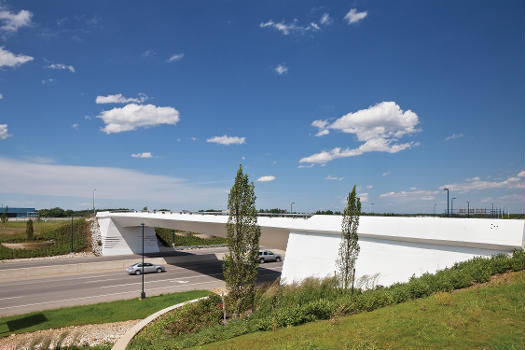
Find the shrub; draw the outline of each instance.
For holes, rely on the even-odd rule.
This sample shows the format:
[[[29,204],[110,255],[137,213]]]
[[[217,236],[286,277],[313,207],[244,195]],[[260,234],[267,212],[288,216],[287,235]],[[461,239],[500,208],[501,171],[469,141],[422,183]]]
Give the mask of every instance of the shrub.
[[[431,289],[427,282],[422,278],[416,278],[414,274],[410,279],[408,283],[408,290],[412,298],[419,298],[423,297],[428,296],[433,293]]]
[[[34,231],[33,226],[33,222],[30,218],[26,223],[26,237],[28,241],[33,240],[33,235]]]
[[[513,253],[511,263],[513,272],[514,271],[518,271],[523,270],[525,269],[525,253],[523,249],[519,250],[515,250]]]

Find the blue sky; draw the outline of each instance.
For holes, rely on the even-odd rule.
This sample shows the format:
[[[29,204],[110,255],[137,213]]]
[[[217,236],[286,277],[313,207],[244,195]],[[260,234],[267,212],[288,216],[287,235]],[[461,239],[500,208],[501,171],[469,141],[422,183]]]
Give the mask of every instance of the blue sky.
[[[293,200],[296,210],[342,209],[345,195],[356,183],[366,210],[393,212],[442,212],[446,206],[443,186],[450,188],[455,208],[494,206],[522,213],[525,204],[524,79],[525,4],[521,1],[395,1],[292,2],[196,1],[158,2],[121,1],[0,1],[0,170],[3,180],[0,190],[0,203],[11,206],[91,208],[92,189],[96,188],[96,207],[164,208],[177,209],[225,208],[228,192],[240,162],[255,184],[259,208],[288,207]]]

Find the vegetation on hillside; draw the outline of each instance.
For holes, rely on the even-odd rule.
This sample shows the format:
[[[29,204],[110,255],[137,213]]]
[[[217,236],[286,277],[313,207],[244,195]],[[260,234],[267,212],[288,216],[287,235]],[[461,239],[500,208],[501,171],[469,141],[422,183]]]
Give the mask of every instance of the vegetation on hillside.
[[[160,241],[164,246],[171,247],[175,243],[175,246],[179,247],[182,246],[197,246],[220,245],[226,245],[226,238],[221,237],[207,238],[203,238],[197,237],[195,233],[189,232],[187,236],[179,235],[175,234],[175,242],[173,240],[173,230],[169,229],[159,228],[155,228],[156,234]],[[176,230],[176,232],[184,232],[182,231]]]
[[[37,235],[34,235],[31,241],[48,241],[53,243],[51,245],[34,249],[10,249],[0,244],[0,259],[24,258],[61,255],[67,254],[71,252],[72,232],[71,222],[65,222],[61,222],[59,226],[53,225],[52,229],[41,232]],[[91,247],[90,242],[91,239],[90,224],[83,219],[74,220],[74,244],[73,248],[74,252],[88,251]],[[28,238],[25,231],[25,233],[6,235],[0,235],[0,243],[22,243],[26,242]],[[27,225],[24,221],[23,226]]]
[[[355,293],[338,287],[338,282],[332,278],[322,280],[308,279],[301,284],[281,285],[277,282],[257,290],[253,312],[242,319],[232,319],[229,307],[231,300],[226,297],[226,309],[229,315],[229,322],[223,326],[220,310],[223,306],[219,297],[214,297],[207,302],[209,307],[205,307],[200,304],[176,310],[145,328],[133,341],[131,349],[180,349],[222,341],[246,334],[295,326],[318,320],[337,319],[346,315],[356,314],[435,295],[435,299],[442,295],[446,295],[456,289],[469,287],[476,283],[488,282],[491,276],[509,271],[521,271],[525,269],[525,253],[521,249],[510,256],[502,254],[487,258],[476,258],[456,264],[452,267],[437,272],[433,274],[426,273],[419,277],[412,277],[407,283],[397,283],[387,288],[379,286],[366,290],[355,289]],[[514,298],[523,298],[523,292],[512,296]]]

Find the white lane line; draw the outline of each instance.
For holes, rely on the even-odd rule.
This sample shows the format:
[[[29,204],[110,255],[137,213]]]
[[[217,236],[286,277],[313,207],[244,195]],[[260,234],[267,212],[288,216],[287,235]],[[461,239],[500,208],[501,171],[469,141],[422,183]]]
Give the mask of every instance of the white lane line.
[[[189,279],[203,277],[208,277],[222,275],[222,273],[216,273],[214,274],[208,274],[191,276],[175,278],[151,281],[146,281],[145,284],[151,283],[166,282],[176,282],[182,278],[185,279]],[[100,287],[100,289],[104,289],[118,287],[128,286],[141,284],[141,282],[134,282],[132,283],[119,284],[115,285],[105,286]]]
[[[0,308],[1,310],[24,307],[38,305],[53,303],[57,303],[70,301],[81,300],[97,298],[109,296],[120,295],[124,294],[137,293],[134,289],[133,291],[129,291],[116,293],[102,294],[103,295],[92,296],[77,298],[63,299],[52,301],[44,301],[36,303],[32,303],[28,304],[5,307]],[[213,281],[203,282],[191,284],[191,286],[195,285],[199,285],[213,283],[217,283],[216,279]],[[167,286],[162,287],[151,288],[147,291],[150,291],[169,288],[173,289],[173,287]]]
[[[104,275],[97,275],[78,277],[74,277],[68,278],[66,277],[58,279],[53,279],[53,277],[46,279],[42,278],[44,279],[33,280],[25,282],[19,283],[6,283],[5,285],[10,287],[19,286],[20,286],[43,283],[52,283],[65,281],[69,281],[83,279],[96,278],[109,276],[113,276],[116,274],[108,274]],[[0,283],[0,287],[2,284],[4,283]]]
[[[23,298],[26,296],[14,296],[16,297],[12,297],[0,298],[0,301],[5,300],[14,299]]]

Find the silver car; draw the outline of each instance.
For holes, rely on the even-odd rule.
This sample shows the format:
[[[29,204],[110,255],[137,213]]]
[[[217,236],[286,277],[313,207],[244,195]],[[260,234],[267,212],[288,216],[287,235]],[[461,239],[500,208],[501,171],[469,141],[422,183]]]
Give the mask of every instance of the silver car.
[[[273,261],[279,262],[282,260],[281,255],[277,254],[275,254],[272,252],[268,250],[259,250],[259,254],[258,258],[260,263],[270,262]]]
[[[156,265],[149,263],[145,262],[144,265],[144,273],[158,272],[158,273],[166,271],[165,267],[161,265]],[[142,263],[136,263],[126,268],[126,272],[131,275],[131,274],[140,275],[142,272]]]

